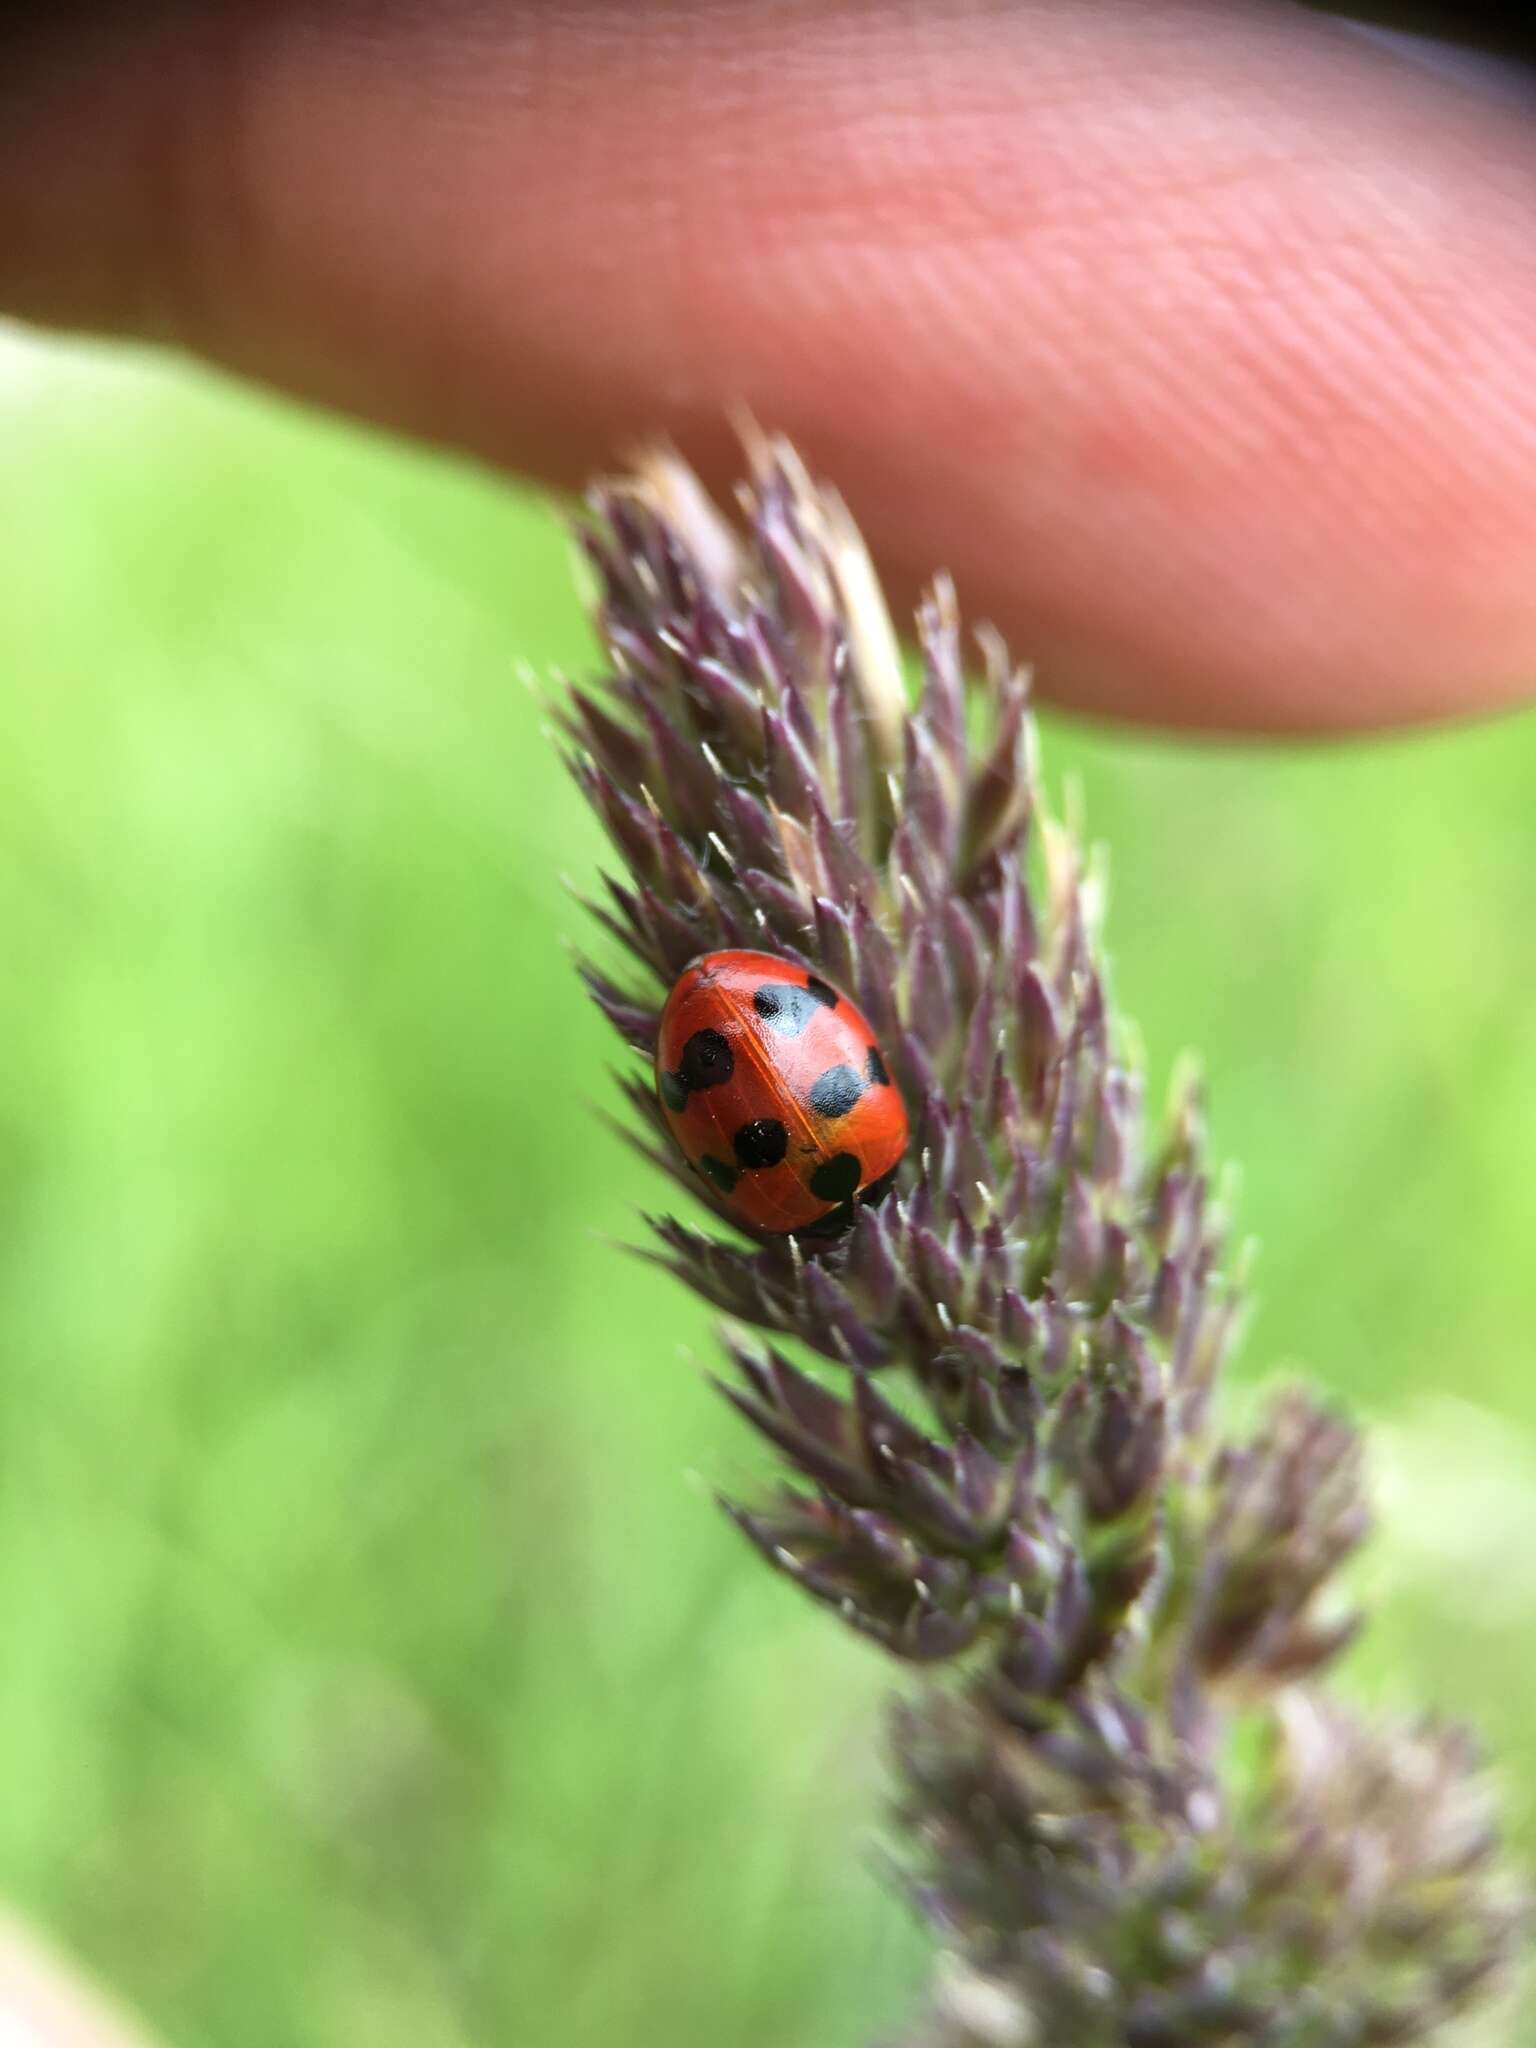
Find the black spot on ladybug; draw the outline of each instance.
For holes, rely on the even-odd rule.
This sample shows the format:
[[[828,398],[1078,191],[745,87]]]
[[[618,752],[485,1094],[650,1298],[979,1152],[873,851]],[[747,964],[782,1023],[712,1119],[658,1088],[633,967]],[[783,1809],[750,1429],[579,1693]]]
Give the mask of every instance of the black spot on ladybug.
[[[889,1075],[878,1046],[872,1043],[869,1048],[866,1064],[866,1073],[870,1085],[877,1086],[889,1085]]]
[[[768,983],[755,990],[752,999],[755,1013],[779,1035],[793,1037],[801,1034],[818,1006],[809,991],[790,985]]]
[[[740,1177],[736,1169],[711,1155],[705,1153],[698,1162],[701,1172],[723,1193],[728,1194],[733,1191]]]
[[[808,1098],[809,1106],[816,1115],[829,1119],[841,1117],[849,1113],[857,1103],[864,1090],[864,1081],[855,1070],[843,1063],[826,1069],[811,1087]]]
[[[664,1069],[659,1076],[659,1092],[665,1108],[675,1113],[681,1112],[687,1104],[688,1087],[680,1074]]]
[[[832,1202],[841,1202],[850,1199],[858,1189],[861,1172],[859,1158],[851,1152],[841,1152],[828,1159],[814,1171],[809,1180],[810,1190],[820,1198]]]
[[[763,1118],[744,1124],[734,1133],[732,1143],[736,1159],[741,1167],[748,1170],[772,1167],[783,1160],[787,1152],[788,1136],[786,1126],[779,1119]]]
[[[839,999],[836,991],[823,980],[811,974],[807,979],[807,991],[818,1004],[828,1008],[835,1008]]]
[[[794,1233],[795,1237],[821,1241],[839,1238],[848,1232],[853,1226],[856,1216],[855,1204],[851,1200],[843,1203],[813,1223]]]
[[[694,1032],[685,1044],[679,1065],[678,1076],[685,1090],[704,1090],[728,1082],[734,1073],[734,1059],[729,1043],[721,1032],[712,1028],[704,1028]]]

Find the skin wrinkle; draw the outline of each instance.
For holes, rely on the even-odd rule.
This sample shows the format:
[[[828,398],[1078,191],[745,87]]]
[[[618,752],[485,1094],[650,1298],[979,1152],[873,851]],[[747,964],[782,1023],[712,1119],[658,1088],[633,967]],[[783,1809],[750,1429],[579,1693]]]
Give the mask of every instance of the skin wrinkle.
[[[969,610],[996,616],[1059,697],[1161,719],[1276,725],[1424,715],[1524,691],[1536,677],[1535,466],[1536,263],[1528,236],[1536,157],[1528,125],[1325,21],[1272,6],[1116,4],[783,8],[720,0],[708,8],[233,8],[230,27],[181,32],[175,65],[113,43],[165,130],[142,155],[169,249],[135,224],[117,285],[120,324],[142,326],[143,274],[159,267],[157,327],[233,367],[567,484],[658,428],[719,473],[728,459],[725,410],[742,401],[838,478],[905,597],[936,559],[953,563]],[[23,81],[14,104],[36,125],[83,92],[107,162],[133,122],[105,83],[44,66],[43,113]],[[37,139],[17,143],[0,65],[0,280],[26,274],[29,228],[6,203]],[[60,246],[92,187],[72,164],[40,242]],[[61,309],[81,317],[77,279]]]

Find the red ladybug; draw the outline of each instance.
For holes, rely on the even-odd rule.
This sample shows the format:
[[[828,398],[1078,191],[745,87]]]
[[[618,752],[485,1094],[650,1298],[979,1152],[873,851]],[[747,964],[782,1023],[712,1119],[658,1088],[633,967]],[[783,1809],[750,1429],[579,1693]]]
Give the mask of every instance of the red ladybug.
[[[872,1201],[883,1195],[908,1143],[908,1116],[866,1019],[847,998],[814,974],[770,953],[725,950],[702,956],[686,968],[669,995],[660,1020],[656,1056],[657,1087],[668,1125],[687,1159],[743,1221],[764,1231],[835,1230],[851,1221],[855,1196]]]

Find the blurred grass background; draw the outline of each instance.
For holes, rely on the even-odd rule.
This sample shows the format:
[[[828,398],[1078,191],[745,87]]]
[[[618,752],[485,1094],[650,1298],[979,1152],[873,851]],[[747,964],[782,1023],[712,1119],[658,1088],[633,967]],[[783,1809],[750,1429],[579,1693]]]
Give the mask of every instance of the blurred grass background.
[[[599,844],[547,746],[533,672],[591,664],[562,529],[550,508],[480,475],[167,367],[11,341],[0,352],[0,1046],[0,1776],[0,1890],[44,1919],[183,2048],[614,2048],[852,2048],[908,2002],[923,1950],[877,1876],[879,1664],[760,1571],[710,1507],[705,1480],[747,1478],[753,1460],[700,1382],[707,1318],[612,1244],[655,1190],[595,1115],[612,1051],[565,955],[581,924],[559,877],[591,880]],[[1298,1362],[1373,1420],[1386,1529],[1363,1575],[1383,1614],[1350,1685],[1473,1715],[1504,1758],[1520,1840],[1536,1850],[1536,1178],[1536,720],[1317,751],[1176,746],[1046,724],[1048,773],[1082,780],[1092,832],[1113,848],[1110,932],[1120,999],[1143,1027],[1156,1086],[1186,1044],[1205,1054],[1219,1151],[1244,1165],[1240,1218],[1261,1240],[1258,1311],[1238,1381]]]

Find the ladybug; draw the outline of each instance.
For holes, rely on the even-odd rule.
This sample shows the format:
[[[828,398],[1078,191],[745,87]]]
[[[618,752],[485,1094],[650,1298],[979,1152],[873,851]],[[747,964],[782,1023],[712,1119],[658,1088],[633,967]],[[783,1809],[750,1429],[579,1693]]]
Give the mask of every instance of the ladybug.
[[[847,998],[813,972],[768,953],[733,950],[702,955],[685,969],[667,998],[660,1021],[655,1061],[658,1093],[668,1126],[685,1156],[740,1220],[762,1231],[830,1235],[852,1223],[854,1200],[878,1201],[887,1190],[908,1142],[907,1114],[867,1020]]]

